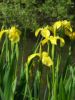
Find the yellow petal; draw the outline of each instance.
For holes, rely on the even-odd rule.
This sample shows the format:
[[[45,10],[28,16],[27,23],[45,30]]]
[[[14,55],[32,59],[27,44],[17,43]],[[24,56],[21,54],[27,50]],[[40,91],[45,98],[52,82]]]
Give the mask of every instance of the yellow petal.
[[[65,29],[65,35],[67,35],[71,40],[75,40],[75,32],[70,32],[70,31]]]
[[[60,40],[60,47],[63,47],[65,43],[65,42],[63,38],[59,38]]]
[[[46,44],[48,41],[48,39],[46,38],[41,41],[42,45],[42,46]]]
[[[48,53],[44,51],[42,53],[42,57],[48,56]]]
[[[12,42],[16,43],[20,41],[20,36],[19,35],[15,33],[15,37],[14,35],[9,35],[9,37],[11,41]]]
[[[69,36],[71,33],[69,30],[65,29],[65,35]]]
[[[8,35],[9,30],[1,30],[0,33],[0,40],[5,32],[7,36],[7,33]]]
[[[41,32],[41,35],[46,38],[48,38],[50,36],[50,32],[47,28],[46,26]]]
[[[72,32],[72,29],[70,21],[65,20],[63,21],[62,22],[62,26],[67,29],[71,32]]]
[[[67,35],[71,40],[75,40],[75,32],[70,32],[69,30],[65,30],[65,35]]]
[[[40,28],[36,30],[35,34],[36,38],[38,36],[40,32],[43,28]]]
[[[62,20],[62,25],[65,26],[66,26],[70,25],[70,21],[64,20],[63,22]]]
[[[15,43],[19,42],[20,38],[20,36],[21,32],[14,26],[13,27],[12,26],[10,30],[9,28],[9,32],[8,36],[10,41]]]
[[[72,29],[72,27],[69,27],[70,32],[74,31]]]
[[[60,40],[60,47],[64,46],[65,42],[64,39],[58,36],[50,36],[49,41],[50,39],[51,44],[56,45],[57,45],[57,40]]]
[[[50,39],[51,44],[56,45],[57,45],[57,38],[53,36],[50,36],[49,41]]]
[[[36,54],[31,54],[28,58],[27,63],[29,64],[32,60],[33,59],[37,56],[39,57],[40,56],[39,53],[34,53]]]
[[[75,32],[74,32],[69,35],[69,36],[71,40],[75,40]]]
[[[55,29],[59,29],[61,27],[62,23],[61,21],[56,21],[58,22],[55,22],[53,26]]]
[[[42,63],[47,66],[49,67],[54,64],[53,63],[53,62],[51,58],[49,57],[47,52],[43,52],[42,55]]]

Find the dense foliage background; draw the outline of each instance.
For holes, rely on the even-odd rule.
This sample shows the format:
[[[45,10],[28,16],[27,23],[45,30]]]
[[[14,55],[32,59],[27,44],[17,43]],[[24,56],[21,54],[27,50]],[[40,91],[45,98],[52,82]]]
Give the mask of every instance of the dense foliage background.
[[[26,30],[30,30],[34,31],[37,28],[44,25],[51,24],[51,22],[62,19],[65,19],[74,20],[75,17],[74,6],[75,8],[74,4],[74,0],[0,0],[0,26],[4,25],[2,24],[7,25],[13,25],[15,24],[20,26],[23,31],[25,31],[26,28]]]

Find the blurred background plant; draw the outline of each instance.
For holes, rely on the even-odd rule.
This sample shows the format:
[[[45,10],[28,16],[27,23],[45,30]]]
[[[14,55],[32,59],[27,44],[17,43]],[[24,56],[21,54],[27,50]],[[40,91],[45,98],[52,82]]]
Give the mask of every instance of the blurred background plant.
[[[1,0],[0,3],[0,25],[4,24],[3,23],[9,26],[10,25],[15,24],[19,25],[22,31],[25,32],[27,31],[25,30],[33,31],[39,27],[42,26],[49,24],[50,24],[55,21],[57,20],[64,19],[74,20],[75,16],[74,14],[75,14],[73,10],[75,6],[74,5],[74,0],[11,0],[13,1],[9,0]]]

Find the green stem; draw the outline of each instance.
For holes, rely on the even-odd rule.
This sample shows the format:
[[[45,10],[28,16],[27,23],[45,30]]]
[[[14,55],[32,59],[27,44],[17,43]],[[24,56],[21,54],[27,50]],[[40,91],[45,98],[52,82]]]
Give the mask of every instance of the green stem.
[[[56,46],[52,45],[52,60],[54,60],[54,57],[55,47]]]
[[[47,51],[50,56],[50,43],[48,41],[47,45],[48,45]]]
[[[25,70],[26,78],[26,83],[24,91],[24,95],[23,100],[25,100],[26,94],[28,90],[28,64],[26,62],[25,66]]]
[[[52,59],[54,62],[54,55],[55,47],[56,46],[52,45]],[[54,63],[52,66],[52,72],[53,82],[53,86],[54,84]]]
[[[54,83],[55,79],[54,70],[54,63],[52,66],[52,83],[53,93],[52,93],[54,96]],[[54,62],[54,57],[55,47],[56,46],[52,45],[52,59]]]
[[[9,53],[8,44],[8,39],[6,35],[6,60],[8,63],[9,57],[8,53],[9,55],[8,51]]]
[[[39,39],[38,39],[36,44],[33,50],[34,54],[35,53],[37,52],[40,45],[43,38],[42,37],[39,43]]]

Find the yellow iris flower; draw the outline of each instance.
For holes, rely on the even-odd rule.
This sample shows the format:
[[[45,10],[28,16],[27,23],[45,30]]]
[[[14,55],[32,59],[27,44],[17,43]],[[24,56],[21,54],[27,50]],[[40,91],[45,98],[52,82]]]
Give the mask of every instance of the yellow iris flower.
[[[40,33],[42,37],[47,38],[50,36],[50,32],[48,28],[48,26],[45,26],[47,27],[37,29],[35,33],[36,38]]]
[[[65,34],[66,35],[72,40],[75,40],[75,32],[66,31]]]
[[[64,46],[65,42],[64,39],[58,36],[50,36],[50,37],[41,41],[42,45],[44,45],[49,41],[52,43],[50,44],[57,45],[57,42],[59,39],[60,43],[60,47]]]
[[[62,26],[62,22],[60,21],[58,21],[54,23],[53,26],[54,29],[58,29]]]
[[[62,22],[62,26],[66,29],[68,29],[71,33],[72,31],[72,29],[70,21],[65,20],[63,21]]]
[[[9,28],[9,32],[8,36],[10,41],[15,43],[19,42],[20,38],[20,36],[21,32],[14,26],[13,27],[12,26],[10,30]]]
[[[14,26],[9,29],[0,31],[0,40],[5,32],[6,36],[7,35],[10,41],[15,43],[19,42],[20,38],[20,36],[21,32]]]
[[[75,32],[74,32],[69,35],[69,36],[71,40],[75,40]]]
[[[45,52],[42,52],[42,54],[38,53],[31,54],[28,58],[27,63],[28,61],[28,65],[32,60],[33,59],[36,57],[39,57],[41,59],[42,63],[43,64],[49,67],[52,65],[53,65],[53,61],[52,60],[49,56],[47,52],[43,51]]]
[[[59,28],[63,28],[69,30],[71,33],[72,31],[72,29],[70,21],[65,20],[61,21],[57,21],[51,26],[47,26],[43,28],[40,28],[36,30],[35,34],[36,38],[40,33],[42,37],[47,38],[52,34],[49,32],[52,32],[54,36],[56,36],[56,32]]]
[[[53,31],[51,31],[55,34],[53,35],[56,35],[56,32],[58,29],[63,27],[65,29],[70,30],[68,31],[72,32],[72,29],[70,21],[64,20],[62,21],[57,21],[53,24],[52,28],[53,26]]]
[[[52,64],[53,66],[53,61],[52,60],[49,56],[47,52],[43,51],[45,52],[42,52],[42,63],[47,66],[50,67]]]
[[[56,34],[56,30],[60,28],[62,25],[62,21],[57,21],[53,24],[52,28],[53,26],[53,32],[55,36]]]

